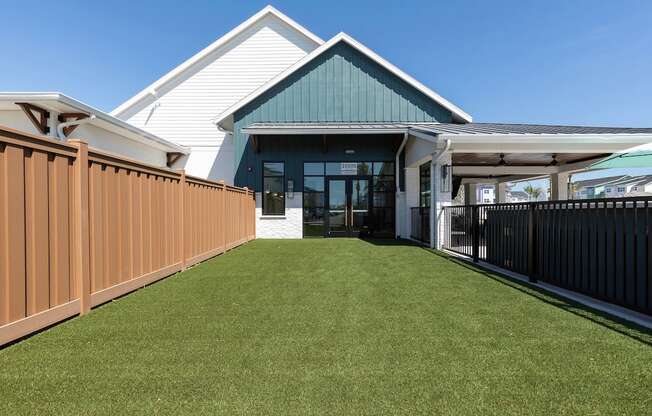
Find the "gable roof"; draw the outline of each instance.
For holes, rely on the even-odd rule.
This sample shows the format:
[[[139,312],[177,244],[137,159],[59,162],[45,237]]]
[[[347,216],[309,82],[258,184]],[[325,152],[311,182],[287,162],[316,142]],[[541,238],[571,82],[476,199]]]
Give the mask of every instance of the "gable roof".
[[[149,95],[154,95],[158,89],[174,80],[203,61],[208,56],[215,51],[223,47],[236,38],[242,33],[254,25],[267,16],[274,16],[313,42],[317,45],[321,45],[325,42],[320,38],[293,20],[270,5],[268,5],[257,13],[181,64],[125,102],[113,110],[110,114],[117,117],[124,113]]]
[[[472,121],[472,117],[458,107],[435,92],[398,68],[374,52],[345,33],[341,32],[278,75],[229,108],[213,119],[213,122],[222,128],[229,129],[225,121],[233,116],[234,113],[248,104],[292,74],[340,42],[344,42],[356,50],[369,58],[391,73],[404,81],[452,113],[454,120],[466,123]]]

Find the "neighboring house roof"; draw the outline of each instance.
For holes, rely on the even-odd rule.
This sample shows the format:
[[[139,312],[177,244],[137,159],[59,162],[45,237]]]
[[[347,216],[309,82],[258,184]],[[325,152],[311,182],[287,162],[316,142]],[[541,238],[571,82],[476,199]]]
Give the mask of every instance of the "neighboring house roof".
[[[224,123],[228,119],[232,119],[233,114],[306,65],[338,43],[344,42],[376,63],[419,91],[451,112],[455,121],[464,122],[472,122],[471,116],[452,103],[441,96],[426,86],[410,76],[362,44],[344,33],[339,33],[328,41],[313,51],[281,73],[223,112],[214,119],[214,123],[225,129],[230,129],[232,123]]]
[[[242,33],[267,16],[274,16],[313,42],[317,45],[321,45],[325,42],[320,38],[293,20],[270,5],[268,5],[260,11],[190,58],[125,102],[112,111],[111,114],[118,117],[145,98],[150,95],[157,96],[157,91],[167,84],[173,82],[187,72],[192,70],[196,66],[201,64],[203,60],[217,50],[226,46],[238,37]]]
[[[526,192],[520,191],[508,191],[509,196],[514,197],[512,198],[527,199],[529,198],[529,196]]]
[[[615,176],[599,178],[584,180],[573,182],[573,186],[577,189],[589,187],[593,187],[612,184],[616,184],[619,181],[630,177],[626,175],[621,175],[619,176]]]
[[[647,184],[652,183],[652,175],[643,175],[645,176],[640,176],[632,177],[630,182],[626,183],[629,185],[630,184],[636,186],[646,185]]]
[[[652,175],[632,176],[627,175],[617,180],[609,183],[606,185],[615,186],[625,186],[629,185],[638,186],[647,184],[652,183]],[[607,177],[602,179],[608,179]]]
[[[49,111],[64,112],[80,112],[95,116],[96,118],[88,123],[92,125],[121,135],[125,137],[160,149],[169,152],[176,152],[186,154],[190,154],[188,149],[166,140],[130,124],[113,116],[70,97],[58,92],[0,92],[0,109],[10,109],[15,110],[19,109],[16,102],[26,102],[36,105]]]

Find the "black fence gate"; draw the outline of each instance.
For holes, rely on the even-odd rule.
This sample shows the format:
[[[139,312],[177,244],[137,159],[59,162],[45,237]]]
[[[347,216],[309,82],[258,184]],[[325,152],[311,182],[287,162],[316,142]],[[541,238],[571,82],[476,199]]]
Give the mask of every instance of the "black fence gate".
[[[529,276],[531,281],[539,280],[652,315],[652,216],[650,211],[652,198],[640,198],[557,201],[446,207],[444,211],[445,230],[444,247],[449,250],[470,256],[476,261],[482,260],[502,268]]]

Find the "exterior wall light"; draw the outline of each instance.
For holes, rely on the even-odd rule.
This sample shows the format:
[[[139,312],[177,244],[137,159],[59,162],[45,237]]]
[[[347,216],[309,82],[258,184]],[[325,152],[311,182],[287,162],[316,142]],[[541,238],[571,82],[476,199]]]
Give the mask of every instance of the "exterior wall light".
[[[287,197],[291,199],[294,197],[294,182],[292,179],[288,179],[287,184]]]

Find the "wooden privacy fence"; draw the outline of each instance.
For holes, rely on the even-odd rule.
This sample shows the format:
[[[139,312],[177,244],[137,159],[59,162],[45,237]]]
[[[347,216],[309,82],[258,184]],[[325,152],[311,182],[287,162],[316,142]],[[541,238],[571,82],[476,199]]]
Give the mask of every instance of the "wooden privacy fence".
[[[86,313],[93,307],[167,276],[255,238],[255,205],[253,191],[187,176],[183,172],[167,170],[91,149],[82,141],[60,142],[0,126],[0,345],[80,313]]]
[[[475,261],[482,260],[505,269],[527,275],[533,283],[539,280],[648,314],[652,314],[652,197],[632,198],[556,201],[525,203],[445,207],[445,225],[444,248],[473,257]]]

